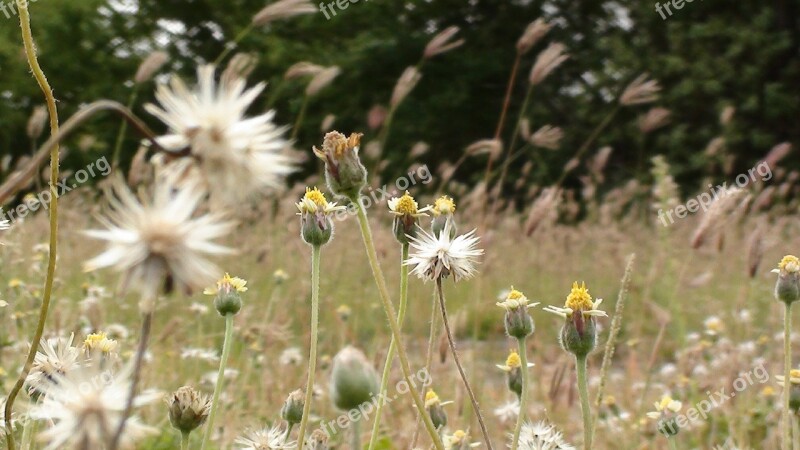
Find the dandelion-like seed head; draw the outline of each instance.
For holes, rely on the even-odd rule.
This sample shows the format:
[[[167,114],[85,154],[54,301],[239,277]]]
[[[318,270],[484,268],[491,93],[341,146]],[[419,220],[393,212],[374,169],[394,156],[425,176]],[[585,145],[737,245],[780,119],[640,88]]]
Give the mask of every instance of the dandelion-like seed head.
[[[476,247],[479,239],[475,234],[475,230],[463,235],[451,237],[451,225],[449,220],[440,234],[435,235],[419,229],[419,236],[410,238],[410,246],[414,251],[404,263],[412,268],[412,272],[421,279],[434,281],[452,275],[455,281],[465,278],[470,278],[476,273],[475,264],[477,257],[483,254],[483,250]]]
[[[238,449],[243,450],[271,450],[292,449],[296,447],[296,442],[292,441],[287,441],[285,432],[281,429],[279,425],[276,425],[271,428],[266,428],[249,432],[235,440],[234,443],[239,445]]]
[[[520,450],[575,450],[575,447],[565,441],[562,434],[555,426],[544,421],[536,423],[526,422],[522,425],[520,433],[518,445]]]
[[[29,391],[43,391],[47,385],[51,383],[55,375],[65,375],[80,367],[83,361],[81,357],[81,350],[73,345],[74,337],[72,333],[69,338],[60,338],[42,339],[40,342],[40,349],[35,356],[31,371],[26,380],[29,387]]]

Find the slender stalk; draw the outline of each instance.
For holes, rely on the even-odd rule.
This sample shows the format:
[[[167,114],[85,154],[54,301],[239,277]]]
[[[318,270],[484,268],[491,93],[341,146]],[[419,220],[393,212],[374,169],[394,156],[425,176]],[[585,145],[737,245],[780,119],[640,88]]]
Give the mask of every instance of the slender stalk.
[[[433,298],[431,302],[430,328],[428,346],[426,356],[426,363],[425,367],[426,373],[431,374],[433,354],[436,342],[436,329],[438,306],[436,299],[435,289],[434,288]],[[417,419],[410,448],[415,448],[418,440],[419,434],[420,417],[417,417]]]
[[[576,363],[577,381],[580,399],[583,420],[584,442],[584,450],[592,450],[592,422],[591,411],[589,403],[587,376],[587,365],[586,356],[576,356]]]
[[[23,433],[21,441],[20,450],[32,450],[32,437],[35,433],[34,434],[34,429],[36,425],[35,421],[28,419],[24,426]]]
[[[531,84],[528,88],[527,92],[520,110],[519,114],[511,139],[509,146],[507,147],[498,183],[500,191],[502,191],[502,185],[506,177],[510,165],[511,157],[510,157],[514,149],[520,130],[522,120],[523,120],[532,96],[534,85]],[[490,211],[494,209],[494,203],[497,199],[492,199],[492,208]]]
[[[351,200],[357,207],[359,224],[367,255],[389,324],[393,339],[397,342],[397,349],[403,375],[409,389],[409,394],[414,402],[418,413],[422,418],[427,431],[431,438],[434,446],[438,450],[444,450],[443,444],[430,418],[425,411],[424,404],[411,377],[411,372],[407,354],[403,345],[397,319],[390,299],[386,282],[380,267],[375,247],[364,206],[359,202],[356,195]]]
[[[401,245],[400,276],[400,303],[398,315],[399,326],[402,332],[403,324],[407,307],[408,275],[409,269],[404,263],[409,258],[409,244],[406,243]],[[386,358],[381,381],[380,393],[384,395],[387,391],[391,369],[397,344],[392,337]],[[377,444],[382,412],[385,403],[381,400],[377,406],[368,449],[373,450]],[[381,394],[380,399],[384,397]]]
[[[508,83],[502,109],[494,137],[495,139],[499,139],[503,128],[507,111],[510,103],[510,99],[518,70],[522,55],[518,52],[517,52]],[[487,169],[487,173],[492,169],[490,164]]]
[[[527,409],[526,409],[528,393],[528,364],[527,360],[525,338],[518,338],[518,352],[520,357],[522,373],[522,389],[519,401],[519,413],[513,435],[512,446],[512,450],[517,450],[522,426],[525,419]]]
[[[585,153],[600,134],[611,122],[621,108],[618,104],[592,132],[575,153],[572,159],[578,159]],[[561,175],[556,184],[556,186],[560,186],[563,182],[570,171],[563,170]]]
[[[676,438],[672,437],[667,439],[670,450],[676,450],[678,449],[677,445]]]
[[[125,408],[111,441],[109,448],[112,450],[116,450],[119,444],[126,423],[131,413],[141,375],[141,371],[152,328],[153,308],[149,308],[144,311],[143,315],[140,340],[135,357],[131,383]],[[149,303],[144,301],[142,304]]]
[[[251,23],[237,35],[232,42],[226,44],[225,48],[215,60],[213,63],[215,65],[219,65],[230,52],[239,44],[241,40],[245,37],[251,32],[253,28],[253,24]]]
[[[307,427],[311,409],[311,405],[313,398],[313,391],[316,367],[317,352],[319,310],[319,292],[320,260],[321,246],[316,245],[312,247],[312,300],[311,337],[307,379],[303,412],[298,435],[298,442],[301,448],[304,441],[305,443],[305,434]]]
[[[51,171],[49,185],[51,197],[49,220],[49,253],[48,264],[41,307],[37,325],[25,363],[17,381],[9,393],[6,401],[4,413],[7,445],[9,450],[15,450],[15,443],[11,423],[11,419],[14,403],[30,371],[43,334],[51,299],[56,264],[58,229],[58,193],[56,185],[59,177],[59,146],[55,144],[50,151],[50,157]],[[49,117],[51,138],[59,133],[59,122],[56,101],[46,77],[38,62],[31,27],[27,0],[16,0],[24,48],[28,63],[36,80],[46,99]]]
[[[188,450],[189,448],[189,439],[190,433],[186,432],[182,432],[181,435],[181,450]]]
[[[128,124],[126,120],[122,120],[118,132],[112,158],[112,170],[116,171],[118,167],[120,156],[125,134],[126,133]],[[132,90],[126,107],[130,110],[135,102],[138,94],[138,84],[135,84]]]
[[[352,422],[351,446],[351,450],[360,450],[361,446],[361,420],[357,420]]]
[[[784,378],[783,401],[783,450],[791,450],[792,446],[790,402],[791,384],[791,367],[792,363],[791,352],[791,303],[786,302],[784,312]]]
[[[437,292],[439,299],[439,303],[443,322],[452,355],[466,390],[470,398],[472,406],[475,412],[487,449],[492,450],[491,440],[482,415],[479,404],[461,364],[459,355],[455,346],[455,342],[451,331],[447,314],[444,295],[443,294],[441,278],[436,279]]]
[[[302,104],[296,120],[290,137],[290,141],[294,141],[299,133],[299,129],[304,119],[307,108],[309,101],[309,95],[304,95]]]
[[[234,314],[226,314],[225,319],[225,332],[223,346],[223,351],[221,356],[219,369],[212,399],[212,404],[200,449],[205,449],[213,431],[214,424],[219,407],[219,399],[223,386],[225,369],[232,345],[232,342]]]

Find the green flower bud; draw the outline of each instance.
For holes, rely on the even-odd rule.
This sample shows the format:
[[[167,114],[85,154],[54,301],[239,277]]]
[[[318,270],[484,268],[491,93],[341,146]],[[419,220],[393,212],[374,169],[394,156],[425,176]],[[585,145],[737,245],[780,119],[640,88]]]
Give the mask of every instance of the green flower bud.
[[[357,199],[360,190],[366,185],[367,173],[366,169],[361,162],[358,154],[362,133],[352,133],[348,138],[336,131],[325,134],[321,149],[313,148],[315,155],[325,162],[326,178],[329,188],[334,194],[352,199]]]
[[[447,415],[439,398],[434,391],[429,389],[425,397],[425,407],[429,415],[434,426],[438,430],[443,429],[447,425],[448,419]]]
[[[310,245],[315,246],[321,246],[329,242],[333,236],[334,226],[331,218],[332,214],[344,208],[333,203],[328,203],[324,195],[316,187],[312,190],[307,188],[304,197],[296,204],[301,218],[301,236],[304,241]]]
[[[334,358],[331,379],[330,393],[334,404],[338,409],[346,411],[359,407],[363,403],[371,401],[373,396],[379,392],[379,386],[377,373],[361,351],[353,347],[349,346],[341,350]]]
[[[399,243],[404,245],[411,243],[409,238],[416,237],[418,228],[419,217],[427,216],[426,212],[431,208],[427,207],[420,210],[416,201],[407,192],[399,198],[393,198],[389,200],[388,205],[391,213],[394,217],[392,227],[395,238]]]
[[[778,265],[778,269],[775,269],[771,272],[778,273],[778,279],[776,283],[774,294],[776,299],[788,304],[796,301],[800,299],[800,261],[797,257],[790,255],[786,255]]]
[[[283,405],[280,412],[281,418],[291,425],[297,424],[302,421],[304,405],[304,395],[303,391],[298,389],[290,393]]]
[[[504,322],[506,333],[510,336],[519,339],[521,339],[531,335],[534,331],[534,324],[533,320],[525,308],[517,308],[507,310],[504,318]]]
[[[217,288],[208,288],[203,292],[207,295],[215,295],[214,301],[214,305],[219,314],[224,317],[230,314],[236,314],[241,310],[242,304],[240,293],[246,292],[248,288],[246,287],[247,281],[237,277],[232,277],[226,273],[224,277],[217,282]]]
[[[169,420],[173,427],[185,434],[190,433],[204,423],[208,417],[211,406],[211,402],[208,397],[187,386],[180,388],[167,399],[168,411]]]
[[[586,317],[579,313],[576,313],[566,320],[561,330],[560,338],[560,342],[563,349],[579,357],[584,357],[593,351],[596,346],[596,339],[597,331],[594,317]]]

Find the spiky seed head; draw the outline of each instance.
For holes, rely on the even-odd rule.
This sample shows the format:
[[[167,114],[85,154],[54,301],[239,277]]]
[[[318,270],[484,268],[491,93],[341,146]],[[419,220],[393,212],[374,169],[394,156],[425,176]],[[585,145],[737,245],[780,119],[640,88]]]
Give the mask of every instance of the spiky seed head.
[[[166,400],[168,407],[168,417],[173,427],[185,434],[189,434],[204,423],[208,417],[212,403],[208,397],[189,386],[183,386],[169,396]]]
[[[366,184],[367,172],[360,160],[359,152],[362,133],[353,133],[348,137],[337,131],[332,131],[325,135],[321,149],[313,147],[314,154],[325,162],[326,172],[326,180],[331,191],[335,194],[356,201],[359,193]]]

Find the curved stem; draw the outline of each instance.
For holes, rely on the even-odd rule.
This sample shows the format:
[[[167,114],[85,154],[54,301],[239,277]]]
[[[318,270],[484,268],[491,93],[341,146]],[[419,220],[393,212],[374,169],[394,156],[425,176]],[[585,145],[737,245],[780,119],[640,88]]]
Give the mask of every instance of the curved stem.
[[[239,44],[241,40],[245,37],[251,32],[253,28],[253,24],[251,23],[237,35],[232,42],[228,43],[218,57],[214,60],[213,65],[219,65],[230,52]]]
[[[455,344],[454,339],[449,324],[442,287],[441,278],[437,278],[436,284],[442,318],[452,355],[464,385],[468,393],[478,421],[487,449],[492,450],[491,440],[482,415],[479,404],[462,366]]]
[[[401,330],[404,321],[407,304],[408,276],[408,267],[403,263],[409,258],[409,244],[406,243],[401,245],[400,277],[400,303],[398,315],[399,326]],[[396,341],[392,338],[387,354],[382,376],[379,398],[385,398],[384,395],[387,391],[390,373],[396,348]],[[368,449],[373,450],[377,442],[383,407],[386,402],[380,401],[377,406],[375,419],[374,421]]]
[[[586,140],[576,152],[572,159],[578,159],[585,153],[600,134],[611,122],[621,108],[618,104],[592,132]],[[555,186],[560,186],[563,182],[570,171],[563,170],[562,173]]]
[[[791,303],[786,302],[784,312],[784,378],[783,401],[783,450],[791,450],[792,446],[790,404],[791,382],[791,368],[792,364],[791,351]]]
[[[126,423],[131,413],[141,375],[141,371],[152,328],[153,310],[150,309],[145,312],[143,316],[140,340],[135,359],[133,370],[131,383],[125,408],[123,412],[119,423],[112,438],[109,448],[112,450],[116,450],[119,444]]]
[[[401,335],[396,316],[390,299],[386,282],[379,264],[376,251],[364,206],[358,200],[357,195],[350,199],[357,206],[358,218],[362,236],[368,258],[381,299],[383,307],[387,316],[393,339],[397,342],[397,349],[403,375],[409,389],[409,394],[415,404],[418,413],[422,418],[427,431],[431,438],[434,446],[438,450],[444,450],[443,444],[429,416],[426,414],[424,404],[411,377],[411,373],[407,355],[401,339]]]
[[[510,103],[510,99],[521,59],[521,54],[517,52],[508,83],[501,113],[495,133],[494,138],[499,139],[502,132],[507,111]],[[487,174],[490,172],[491,168],[491,162],[487,169]]]
[[[304,95],[302,104],[296,120],[290,137],[290,141],[294,141],[299,133],[299,129],[305,116],[305,115],[309,101],[309,95]]]
[[[528,385],[528,365],[526,352],[525,337],[522,338],[518,338],[518,352],[520,357],[522,373],[522,389],[519,401],[519,412],[516,425],[514,431],[511,450],[517,450],[518,446],[521,429],[524,422],[527,409]]]
[[[592,450],[592,425],[591,410],[589,404],[587,377],[587,365],[586,356],[576,356],[576,363],[577,381],[580,399],[583,420],[584,442],[584,450]]]
[[[234,314],[227,314],[225,317],[225,332],[223,346],[223,351],[221,356],[219,369],[212,399],[212,405],[201,445],[201,450],[205,449],[213,431],[215,419],[219,408],[219,399],[223,386],[225,369],[232,345],[233,326]]]
[[[310,414],[315,375],[317,355],[319,300],[320,253],[321,247],[316,245],[312,247],[312,300],[311,337],[307,379],[303,412],[298,435],[298,441],[301,447],[303,442],[305,442],[305,434]]]
[[[127,121],[123,120],[120,125],[117,136],[112,158],[112,170],[116,171],[119,164],[119,160],[124,139],[128,124]],[[135,84],[132,90],[126,107],[131,110],[136,100],[138,92],[138,84]]]
[[[36,174],[37,169],[49,154],[55,154],[58,150],[58,144],[65,139],[81,125],[97,113],[104,111],[111,111],[123,117],[136,131],[147,139],[156,151],[166,151],[155,141],[155,134],[137,117],[127,108],[117,102],[108,100],[101,100],[92,103],[82,108],[60,126],[37,151],[25,168],[17,172],[0,186],[0,204],[4,203],[30,180]],[[188,154],[188,149],[181,152],[169,152],[176,156],[184,156]],[[52,216],[55,207],[57,196],[53,195],[53,203],[50,211]],[[58,179],[51,176],[51,182]],[[58,166],[51,164],[51,169]],[[54,185],[51,189],[55,189]]]
[[[59,177],[59,159],[60,153],[58,145],[54,145],[50,151],[50,157],[51,171],[49,184],[51,199],[49,218],[49,253],[48,264],[41,307],[37,325],[25,363],[17,381],[7,396],[4,413],[6,437],[8,450],[15,450],[15,445],[11,423],[11,417],[14,403],[30,371],[42,337],[50,305],[56,264],[58,228],[58,201],[56,184]],[[28,63],[36,80],[46,99],[49,117],[51,137],[59,134],[59,123],[56,101],[46,77],[38,62],[30,22],[27,0],[16,0],[23,43]],[[31,164],[33,171],[37,170],[38,164]]]

